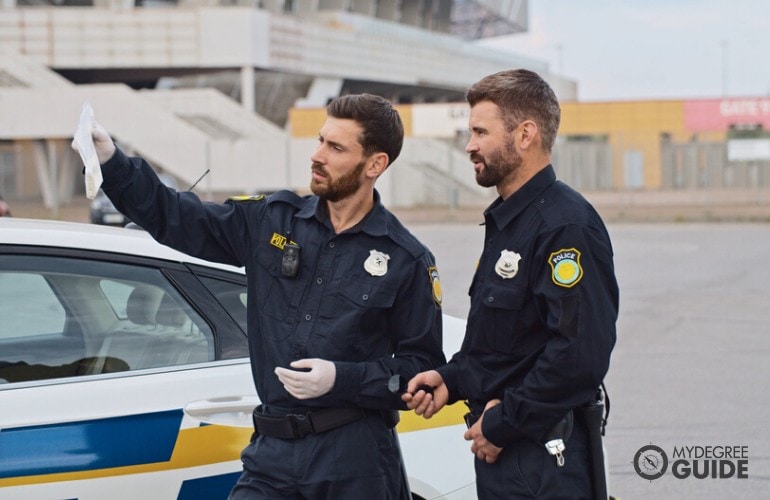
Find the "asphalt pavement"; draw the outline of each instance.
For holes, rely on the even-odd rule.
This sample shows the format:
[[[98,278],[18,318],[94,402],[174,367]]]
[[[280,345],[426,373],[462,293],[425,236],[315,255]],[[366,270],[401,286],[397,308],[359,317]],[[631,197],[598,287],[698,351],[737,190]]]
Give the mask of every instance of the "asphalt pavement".
[[[618,338],[606,382],[612,407],[605,441],[610,473],[610,494],[623,500],[648,499],[770,499],[770,323],[770,276],[765,276],[765,268],[770,269],[770,193],[748,197],[730,192],[736,199],[720,199],[714,192],[697,199],[676,192],[667,198],[655,193],[624,194],[618,199],[595,196],[591,199],[608,222],[615,251],[615,261],[621,296]],[[396,211],[405,223],[435,253],[443,289],[445,313],[464,318],[468,310],[467,290],[482,248],[481,207],[476,209]],[[14,216],[88,221],[88,204],[83,199],[53,212],[35,203],[13,205]],[[636,472],[634,462],[640,448],[657,446],[668,458],[664,473],[657,479],[645,479]],[[637,465],[647,475],[661,472],[660,453],[641,453]],[[747,478],[721,477],[740,466],[745,467]],[[724,458],[728,447],[737,458]]]
[[[770,282],[764,268],[770,268],[770,225],[761,223],[610,223],[621,302],[617,342],[606,381],[611,407],[605,443],[610,471],[610,494],[623,499],[770,499]],[[483,232],[476,222],[410,224],[410,229],[435,253],[441,278],[445,313],[465,318],[468,310],[467,289],[481,250]],[[660,448],[668,461],[661,477],[647,480],[636,472],[634,462],[639,449],[651,445]],[[662,472],[662,456],[649,456],[649,450],[639,455],[639,469],[650,477]],[[745,468],[746,478],[737,478],[739,468]]]

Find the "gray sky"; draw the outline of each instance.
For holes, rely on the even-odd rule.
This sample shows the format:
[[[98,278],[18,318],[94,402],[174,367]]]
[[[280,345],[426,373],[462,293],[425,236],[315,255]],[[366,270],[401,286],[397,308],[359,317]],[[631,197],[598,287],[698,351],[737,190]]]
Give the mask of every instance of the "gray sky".
[[[483,42],[548,62],[552,71],[577,81],[579,101],[592,101],[667,98],[757,97],[770,96],[770,0],[641,0],[623,1],[601,0],[529,0],[529,33],[496,38]]]

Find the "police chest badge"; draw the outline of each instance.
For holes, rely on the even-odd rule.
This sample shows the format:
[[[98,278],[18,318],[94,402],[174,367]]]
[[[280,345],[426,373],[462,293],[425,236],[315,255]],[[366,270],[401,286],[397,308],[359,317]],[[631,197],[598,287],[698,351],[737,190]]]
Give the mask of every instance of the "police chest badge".
[[[508,250],[502,250],[501,255],[495,266],[495,272],[504,279],[511,279],[516,275],[519,269],[518,263],[521,259],[521,255],[516,252]]]
[[[387,263],[390,258],[388,254],[375,250],[370,250],[370,254],[364,263],[364,268],[371,276],[383,276],[388,272]]]
[[[570,288],[579,282],[583,275],[583,271],[580,262],[581,252],[573,247],[568,249],[561,249],[550,254],[549,259],[549,264],[552,270],[552,280],[556,285],[567,288]]]

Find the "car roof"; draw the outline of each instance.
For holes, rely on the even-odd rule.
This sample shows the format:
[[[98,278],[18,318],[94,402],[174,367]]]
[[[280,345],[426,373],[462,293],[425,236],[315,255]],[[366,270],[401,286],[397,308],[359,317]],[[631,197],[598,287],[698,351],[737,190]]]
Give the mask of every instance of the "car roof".
[[[156,242],[149,234],[140,229],[130,229],[75,222],[4,217],[0,219],[0,244],[10,244],[96,250],[127,255],[157,258],[177,262],[196,264],[243,273],[243,269],[228,265],[216,263],[193,257]]]

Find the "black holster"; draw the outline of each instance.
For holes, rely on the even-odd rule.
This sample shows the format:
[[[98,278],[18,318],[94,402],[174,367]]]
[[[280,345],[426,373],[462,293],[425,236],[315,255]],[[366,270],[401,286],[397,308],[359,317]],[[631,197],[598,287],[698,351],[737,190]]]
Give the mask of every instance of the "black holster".
[[[583,422],[588,432],[589,444],[589,451],[591,458],[591,467],[593,496],[595,500],[607,500],[608,496],[602,438],[604,433],[605,419],[605,406],[602,398],[575,409],[575,416]]]

